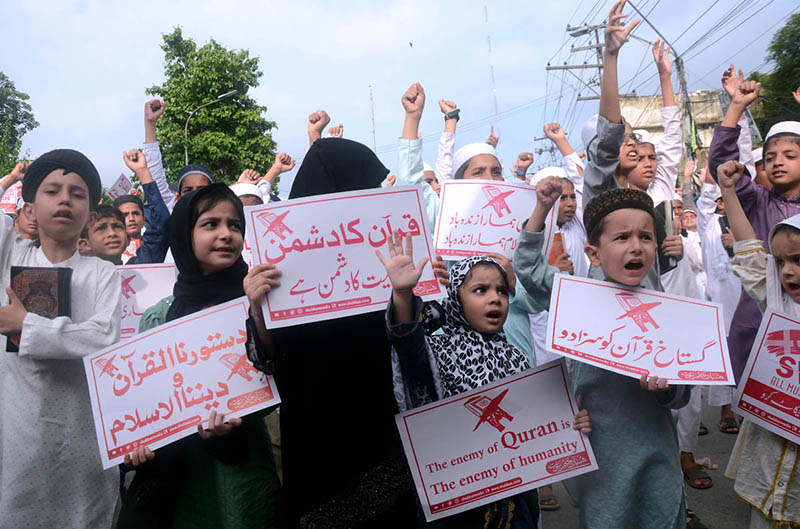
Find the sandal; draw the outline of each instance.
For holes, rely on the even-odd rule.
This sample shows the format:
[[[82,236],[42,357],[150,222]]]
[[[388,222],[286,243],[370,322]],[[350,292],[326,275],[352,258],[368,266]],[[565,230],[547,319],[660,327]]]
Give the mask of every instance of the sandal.
[[[709,432],[708,428],[701,422],[699,427],[698,434],[699,436],[703,436],[708,434]]]
[[[688,508],[686,512],[687,519],[686,528],[689,529],[709,529],[706,525],[702,523],[695,513]]]
[[[698,465],[694,465],[683,469],[684,478],[688,485],[696,489],[705,489],[709,488],[713,485],[711,477]],[[696,483],[700,481],[701,484]]]
[[[732,416],[728,416],[721,419],[719,426],[719,430],[724,433],[731,434],[739,434],[739,424],[736,419],[736,418]]]
[[[560,509],[560,504],[551,491],[550,493],[540,493],[539,498],[539,506],[542,511],[555,511]]]

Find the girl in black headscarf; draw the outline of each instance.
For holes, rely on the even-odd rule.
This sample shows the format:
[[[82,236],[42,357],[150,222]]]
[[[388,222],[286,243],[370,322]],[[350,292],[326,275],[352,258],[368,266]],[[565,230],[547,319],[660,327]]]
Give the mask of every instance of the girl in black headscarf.
[[[273,285],[276,271],[270,264],[253,268],[245,281],[245,288],[251,301],[251,313],[256,324],[250,331],[258,335],[259,348],[251,355],[254,365],[266,372],[273,373],[281,395],[281,429],[285,527],[407,528],[416,526],[415,496],[393,417],[398,408],[393,393],[390,348],[386,334],[383,314],[378,312],[265,331],[259,299]],[[365,145],[345,139],[328,138],[318,140],[312,144],[297,174],[289,198],[295,198],[378,187],[389,172]]]
[[[225,422],[223,416],[212,412],[207,431],[198,426],[198,433],[159,449],[154,454],[144,447],[131,458],[126,456],[126,465],[136,467],[136,474],[124,498],[118,528],[204,528],[235,528],[272,527],[276,522],[276,500],[278,484],[269,436],[263,418],[267,412],[263,411]],[[242,203],[224,184],[212,184],[183,196],[177,203],[169,222],[170,247],[179,273],[172,295],[145,312],[140,324],[140,332],[244,295],[243,280],[247,273],[247,266],[241,258],[245,221]]]

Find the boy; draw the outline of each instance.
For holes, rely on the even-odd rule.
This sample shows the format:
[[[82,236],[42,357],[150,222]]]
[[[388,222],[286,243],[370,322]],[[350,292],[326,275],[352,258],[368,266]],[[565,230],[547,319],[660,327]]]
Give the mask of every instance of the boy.
[[[87,225],[87,238],[91,254],[99,258],[110,262],[115,265],[123,265],[122,255],[128,244],[129,239],[126,231],[125,220],[121,212],[110,206],[103,204],[97,207],[95,214],[95,220]]]
[[[125,264],[129,259],[135,255],[142,242],[142,231],[145,226],[144,204],[138,195],[131,194],[128,194],[117,197],[111,205],[122,214],[129,243],[122,255],[122,260]]]
[[[571,369],[573,394],[580,395],[596,426],[591,439],[600,470],[576,478],[579,500],[580,528],[636,527],[644,529],[659,527],[683,527],[686,522],[683,490],[675,429],[670,410],[686,406],[691,390],[682,386],[668,387],[663,379],[634,379],[579,362],[572,362]],[[644,192],[633,189],[615,189],[597,196],[587,204],[584,215],[588,238],[586,253],[593,265],[601,271],[606,281],[634,287],[641,286],[655,262],[657,248],[655,230],[655,213],[650,197]],[[544,222],[549,210],[561,193],[561,182],[551,177],[537,185],[537,203],[521,234],[513,262],[517,277],[534,300],[548,308],[556,269],[547,264],[542,254]]]
[[[22,190],[25,213],[37,221],[40,245],[16,237],[8,220],[0,226],[0,284],[10,285],[10,266],[63,267],[72,269],[70,288],[70,316],[48,319],[28,312],[9,287],[0,291],[0,412],[0,526],[5,527],[110,527],[119,488],[119,475],[117,469],[103,470],[99,456],[82,357],[113,344],[120,338],[120,279],[113,265],[98,259],[80,256],[75,250],[78,237],[89,219],[94,217],[93,208],[100,201],[101,183],[95,166],[82,154],[74,150],[60,149],[41,155],[25,171]],[[5,353],[7,336],[20,333],[19,353]],[[0,181],[3,189],[18,178],[10,176]]]

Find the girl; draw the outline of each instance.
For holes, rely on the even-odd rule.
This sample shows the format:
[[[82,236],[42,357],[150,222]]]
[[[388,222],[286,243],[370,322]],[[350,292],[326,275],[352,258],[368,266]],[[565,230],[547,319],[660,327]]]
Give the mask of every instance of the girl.
[[[413,407],[475,389],[529,368],[524,354],[507,342],[503,330],[509,307],[509,279],[502,265],[492,258],[480,256],[465,259],[451,266],[446,298],[438,315],[443,333],[426,337],[423,321],[423,303],[412,292],[420,277],[427,257],[414,266],[410,236],[406,238],[404,251],[399,231],[388,243],[389,259],[375,251],[385,267],[393,288],[386,316],[390,340],[397,353],[400,375],[396,379],[402,388],[406,407]],[[538,513],[529,511],[528,503],[515,496],[447,518],[434,526],[466,528],[489,527],[529,528],[536,526]],[[574,428],[587,435],[592,431],[588,412],[582,411],[575,416]]]
[[[670,410],[685,407],[691,392],[682,386],[669,387],[664,379],[642,377],[640,381],[580,362],[570,362],[573,391],[590,410],[597,424],[591,439],[600,470],[577,477],[571,492],[577,492],[580,511],[580,527],[603,529],[611,527],[650,529],[684,528],[686,523],[684,498],[675,427]],[[593,265],[601,270],[606,281],[631,286],[640,286],[654,265],[656,256],[655,213],[652,200],[646,193],[633,189],[616,189],[597,196],[586,205],[584,220],[588,235],[586,253]],[[562,186],[558,179],[551,177],[537,185],[537,203],[522,232],[514,258],[514,267],[518,278],[532,296],[548,309],[555,270],[547,265],[541,253],[544,238],[543,228],[546,216],[561,193]]]
[[[156,527],[234,527],[238,528],[271,527],[276,523],[275,499],[278,486],[270,440],[263,419],[267,410],[240,418],[227,420],[212,410],[207,430],[198,425],[198,433],[166,446],[154,453],[143,447],[126,458],[126,465],[137,467],[132,483],[124,497],[118,528]],[[244,295],[243,282],[248,269],[241,257],[245,220],[241,201],[223,184],[211,184],[184,196],[177,202],[169,223],[170,246],[179,274],[172,295],[146,311],[140,323],[140,332]]]
[[[743,209],[736,191],[737,183],[744,173],[744,166],[733,160],[718,166],[717,175],[732,231],[735,239],[732,265],[745,291],[756,303],[761,311],[770,308],[795,316],[800,316],[800,267],[797,262],[800,251],[800,213],[774,225],[768,236],[770,255],[766,253]],[[734,481],[734,489],[738,496],[751,506],[750,528],[800,527],[800,485],[793,479],[797,463],[797,445],[745,419],[742,423],[725,475]]]

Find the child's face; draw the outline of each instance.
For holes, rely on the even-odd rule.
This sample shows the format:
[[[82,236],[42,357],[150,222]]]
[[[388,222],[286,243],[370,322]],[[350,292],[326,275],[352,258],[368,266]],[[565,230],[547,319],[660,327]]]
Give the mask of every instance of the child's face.
[[[800,234],[786,230],[782,230],[775,234],[772,239],[771,244],[773,255],[778,271],[779,277],[783,290],[789,294],[796,303],[800,303]]]
[[[423,171],[423,177],[424,181],[429,184],[437,195],[440,193],[440,185],[435,175],[434,171]]]
[[[210,182],[205,175],[197,173],[193,173],[182,178],[179,196],[182,196],[200,188],[210,185]]]
[[[223,270],[233,265],[238,259],[241,254],[243,243],[243,232],[241,220],[235,207],[231,202],[224,200],[218,202],[211,208],[199,216],[192,232],[192,249],[204,275],[212,274]]]
[[[103,259],[113,261],[120,257],[127,246],[128,242],[125,225],[115,217],[103,217],[98,219],[88,227],[88,239],[90,248],[93,254]]]
[[[479,332],[486,334],[494,334],[501,331],[508,313],[509,301],[509,293],[504,280],[500,272],[494,265],[477,265],[471,269],[470,277],[460,286],[458,291],[465,318],[472,328]]]
[[[37,189],[34,203],[25,205],[24,209],[37,224],[39,234],[41,239],[48,238],[60,242],[66,242],[72,239],[74,244],[90,216],[90,202],[88,186],[82,178],[76,173],[70,173],[64,174],[64,169],[57,169],[48,174]]]
[[[23,238],[32,240],[38,238],[38,228],[36,222],[30,219],[30,214],[25,212],[25,208],[19,210],[14,222],[16,230]]]
[[[125,226],[128,237],[141,237],[141,232],[145,224],[145,220],[142,211],[136,203],[128,202],[120,205],[118,209],[123,215],[125,219]]]
[[[601,267],[607,280],[631,286],[639,286],[653,264],[657,247],[653,217],[645,211],[631,208],[614,211],[604,218],[602,230],[597,246],[587,244],[586,253],[593,265]]]
[[[769,180],[775,188],[783,192],[797,188],[800,184],[800,147],[793,139],[787,138],[781,138],[774,141],[770,142],[769,147],[763,154],[763,158],[766,172]]]
[[[632,136],[632,127],[626,122],[625,136],[620,147],[619,156],[619,168],[626,172],[630,171],[636,167],[638,162],[638,155],[636,150],[637,142]]]
[[[503,180],[502,169],[500,163],[496,157],[490,154],[481,154],[470,158],[463,176],[464,179]]]
[[[692,211],[685,211],[681,218],[682,227],[687,230],[692,231],[696,231],[697,225],[696,214]]]
[[[557,223],[559,227],[570,221],[574,218],[577,206],[577,202],[574,187],[570,184],[568,184],[562,180],[562,193],[560,197],[559,207],[557,215]]]
[[[764,166],[764,162],[762,158],[762,161],[757,162],[755,165],[756,171],[756,175],[754,179],[754,182],[769,190],[771,190],[773,186],[768,178]]]
[[[628,183],[632,187],[640,190],[646,192],[655,175],[658,164],[657,157],[652,144],[647,143],[637,144],[635,149],[637,158],[637,163],[634,169],[628,175]]]

